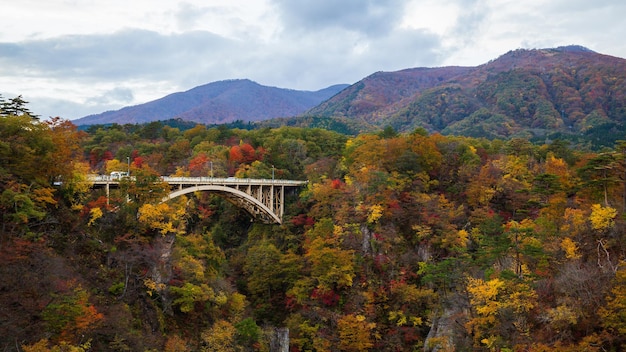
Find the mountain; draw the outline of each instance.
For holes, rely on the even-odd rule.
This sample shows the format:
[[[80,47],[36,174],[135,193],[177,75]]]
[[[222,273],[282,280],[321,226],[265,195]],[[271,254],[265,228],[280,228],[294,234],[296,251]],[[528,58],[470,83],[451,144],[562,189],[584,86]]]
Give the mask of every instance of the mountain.
[[[314,92],[267,87],[248,80],[232,80],[216,82],[173,94],[151,102],[74,120],[77,125],[116,123],[138,123],[173,119],[209,124],[219,124],[242,121],[261,127],[285,125],[326,128],[349,134],[379,130],[389,126],[402,133],[420,128],[445,134],[504,139],[519,137],[532,140],[563,139],[596,146],[611,145],[616,139],[626,139],[626,60],[598,53],[578,45],[544,49],[522,49],[511,51],[485,64],[473,67],[458,67],[411,68],[393,72],[377,72],[352,85],[338,85]]]
[[[132,123],[140,123],[177,118],[184,120],[207,124],[216,124],[232,122],[236,120],[255,121],[278,117],[296,116],[324,101],[349,85],[336,85],[317,91],[302,91],[263,86],[255,82],[246,79],[236,80],[219,81],[196,87],[188,91],[175,93],[147,103],[84,117],[73,121],[77,125],[83,125],[117,123],[121,124]]]
[[[348,119],[365,126],[392,127],[398,131],[411,131],[420,126],[431,132],[493,138],[509,138],[513,137],[536,138],[589,135],[595,133],[594,138],[602,138],[612,135],[624,137],[623,127],[626,122],[626,60],[596,53],[579,45],[547,49],[522,49],[509,52],[485,64],[474,67],[415,68],[392,72],[377,72],[352,85],[330,99],[306,112],[306,116]]]

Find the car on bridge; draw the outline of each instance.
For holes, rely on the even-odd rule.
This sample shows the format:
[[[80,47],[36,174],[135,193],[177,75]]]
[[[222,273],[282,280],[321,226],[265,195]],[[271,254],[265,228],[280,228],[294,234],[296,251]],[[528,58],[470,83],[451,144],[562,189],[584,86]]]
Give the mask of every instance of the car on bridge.
[[[127,172],[118,171],[114,171],[113,173],[112,171],[110,175],[111,179],[117,179],[117,180],[128,177],[129,175],[129,173]]]

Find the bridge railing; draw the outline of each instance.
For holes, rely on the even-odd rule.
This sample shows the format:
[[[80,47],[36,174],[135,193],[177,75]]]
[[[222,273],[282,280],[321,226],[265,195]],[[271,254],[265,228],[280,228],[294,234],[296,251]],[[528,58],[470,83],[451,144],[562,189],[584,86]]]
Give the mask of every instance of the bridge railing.
[[[307,181],[277,179],[263,179],[241,178],[236,178],[232,177],[226,178],[204,177],[161,177],[164,182],[173,183],[183,183],[194,184],[198,183],[205,184],[263,184],[300,185],[307,183]]]
[[[262,179],[240,178],[230,177],[226,178],[208,177],[180,177],[160,176],[161,180],[168,183],[172,184],[212,184],[235,185],[241,185],[252,184],[256,185],[261,184],[294,185],[294,186],[306,184],[308,181],[278,179]],[[126,179],[134,180],[134,176],[124,176],[122,177],[106,175],[89,175],[88,179],[92,182],[109,183],[116,183]]]

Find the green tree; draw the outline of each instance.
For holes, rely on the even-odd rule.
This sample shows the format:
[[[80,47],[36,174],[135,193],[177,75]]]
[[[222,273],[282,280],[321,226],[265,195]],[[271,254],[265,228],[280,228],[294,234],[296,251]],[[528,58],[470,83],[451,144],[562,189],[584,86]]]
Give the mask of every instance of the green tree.
[[[615,174],[618,164],[615,155],[612,153],[602,153],[590,159],[579,171],[580,176],[583,181],[583,185],[601,194],[602,199],[605,206],[609,206],[609,191],[611,187],[619,182],[619,177]]]
[[[271,299],[272,295],[281,289],[282,286],[280,261],[281,253],[273,244],[268,241],[263,241],[249,249],[246,258],[244,269],[248,275],[248,281],[247,286],[249,291],[253,294],[267,300]]]
[[[17,97],[9,99],[9,101],[5,101],[0,95],[0,117],[5,116],[27,116],[33,119],[38,119],[37,115],[33,115],[30,111],[26,106],[28,103],[27,101],[23,100],[22,95],[17,96]]]

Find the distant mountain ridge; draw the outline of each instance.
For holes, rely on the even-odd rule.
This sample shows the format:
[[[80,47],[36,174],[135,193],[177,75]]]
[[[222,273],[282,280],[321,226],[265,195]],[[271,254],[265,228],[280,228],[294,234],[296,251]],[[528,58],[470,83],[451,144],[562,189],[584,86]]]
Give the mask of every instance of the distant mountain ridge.
[[[410,131],[420,127],[430,132],[490,138],[541,138],[597,134],[592,138],[623,138],[626,122],[626,60],[597,53],[582,46],[567,46],[549,49],[522,49],[511,51],[483,65],[472,67],[413,68],[394,72],[377,72],[348,87],[330,99],[306,112],[305,116],[350,120],[367,128],[391,126],[397,131]]]
[[[247,79],[219,81],[196,87],[187,91],[174,93],[153,101],[138,105],[79,118],[72,122],[77,125],[141,123],[178,118],[187,121],[192,121],[205,124],[218,124],[232,122],[236,120],[251,121],[257,121],[280,117],[296,116],[317,105],[342,90],[349,85],[335,85],[316,91],[303,91],[264,86]]]
[[[430,68],[412,68],[391,72],[376,72],[351,85],[337,85],[315,92],[307,92],[263,86],[249,80],[235,80],[215,82],[140,105],[72,121],[78,125],[120,123],[141,123],[158,120],[176,119],[207,124],[219,124],[242,121],[261,127],[293,126],[326,128],[349,134],[381,130],[389,126],[399,132],[409,132],[421,127],[430,132],[477,137],[508,139],[518,137],[533,140],[568,139],[577,143],[610,146],[616,139],[626,139],[626,60],[597,53],[580,45],[543,49],[521,49],[510,51],[482,65],[471,67],[454,66]]]

